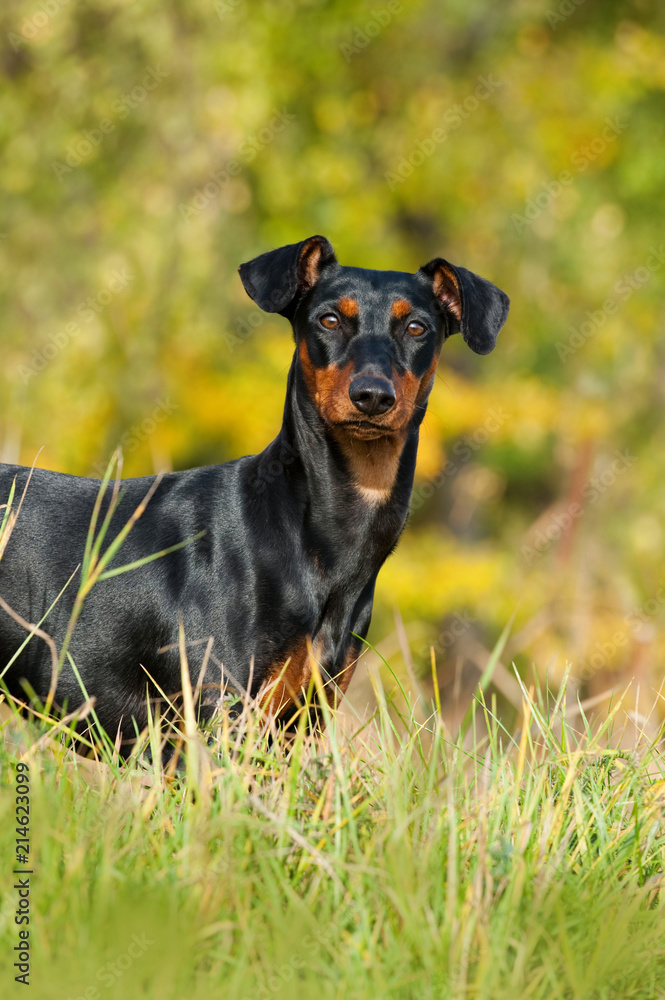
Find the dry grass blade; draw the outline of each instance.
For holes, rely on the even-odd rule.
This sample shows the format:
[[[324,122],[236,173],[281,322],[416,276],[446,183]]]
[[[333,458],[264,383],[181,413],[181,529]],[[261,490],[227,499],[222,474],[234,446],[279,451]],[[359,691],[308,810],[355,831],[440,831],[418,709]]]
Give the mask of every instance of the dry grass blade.
[[[43,640],[47,644],[51,656],[52,668],[52,674],[51,689],[54,696],[57,683],[58,669],[58,656],[56,644],[50,635],[49,635],[36,624],[29,623],[24,618],[11,608],[4,598],[0,597],[0,606],[11,618],[32,635],[36,635]],[[11,664],[11,660],[5,667],[0,675],[2,677]],[[49,692],[48,705],[52,703],[51,691]]]

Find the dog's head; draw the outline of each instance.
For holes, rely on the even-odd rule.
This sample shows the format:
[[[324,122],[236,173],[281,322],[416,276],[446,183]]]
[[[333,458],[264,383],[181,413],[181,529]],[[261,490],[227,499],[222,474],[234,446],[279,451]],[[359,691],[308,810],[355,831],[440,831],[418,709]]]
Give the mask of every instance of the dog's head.
[[[419,424],[424,415],[443,340],[460,331],[468,345],[478,354],[490,353],[508,314],[509,300],[506,294],[489,281],[437,257],[418,270],[415,274],[339,266],[330,242],[320,235],[264,254],[240,266],[239,273],[247,293],[264,311],[280,313],[291,321],[295,335],[299,370],[308,394],[327,427],[365,441],[403,433],[410,424]]]

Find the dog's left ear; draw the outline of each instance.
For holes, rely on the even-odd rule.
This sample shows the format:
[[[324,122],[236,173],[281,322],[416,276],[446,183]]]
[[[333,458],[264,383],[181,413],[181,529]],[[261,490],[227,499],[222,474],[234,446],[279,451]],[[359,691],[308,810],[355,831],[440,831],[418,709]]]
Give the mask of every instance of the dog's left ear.
[[[241,265],[238,270],[245,289],[250,297],[265,311],[278,313],[291,319],[300,296],[317,282],[323,270],[337,263],[332,246],[326,237],[316,235],[298,243],[289,245],[263,254]]]
[[[461,332],[466,342],[474,352],[483,355],[493,351],[498,334],[508,315],[510,301],[507,295],[495,285],[462,267],[455,266],[441,258],[434,258],[417,272],[430,280],[435,295],[443,307],[447,309],[452,325],[452,333]]]

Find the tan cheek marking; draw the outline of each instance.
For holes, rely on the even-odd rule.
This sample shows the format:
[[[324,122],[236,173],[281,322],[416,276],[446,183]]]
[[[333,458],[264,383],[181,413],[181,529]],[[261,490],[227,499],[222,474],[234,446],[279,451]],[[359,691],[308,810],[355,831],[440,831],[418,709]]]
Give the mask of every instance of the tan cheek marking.
[[[349,385],[354,366],[351,360],[342,369],[332,365],[325,368],[316,370],[317,386],[317,405],[322,418],[330,424],[354,418],[357,414],[349,397]]]
[[[391,412],[396,423],[402,426],[408,424],[413,417],[415,410],[425,404],[432,387],[439,356],[434,355],[429,368],[420,379],[410,371],[406,371],[403,375],[398,375],[394,370],[392,378],[396,393],[396,405]]]
[[[391,311],[392,316],[399,319],[403,318],[412,311],[412,307],[411,303],[403,299],[398,299],[392,304]]]
[[[344,297],[339,300],[338,305],[339,311],[345,316],[350,318],[358,316],[358,303],[356,300],[349,297]]]
[[[393,380],[396,386],[403,396],[403,399],[411,414],[414,409],[425,401],[432,387],[438,362],[438,357],[435,353],[429,368],[421,378],[416,377],[412,372],[408,371],[401,377],[394,376]]]
[[[402,376],[394,374],[393,379],[394,384],[397,391],[398,398],[408,409],[411,412],[416,402],[421,381],[412,372],[407,370]]]
[[[298,349],[301,366],[307,387],[311,397],[316,402],[318,402],[317,398],[316,377],[316,370],[310,359],[306,343],[303,339],[300,344]]]
[[[305,341],[301,341],[299,348],[299,354],[304,377],[310,395],[320,413],[324,419],[330,422],[353,418],[354,412],[348,393],[350,379],[353,368],[352,360],[342,368],[332,365],[322,368],[316,368],[311,362]]]
[[[416,404],[421,404],[428,396],[432,388],[439,359],[437,354],[435,353],[430,367],[420,381],[420,385],[416,399]]]

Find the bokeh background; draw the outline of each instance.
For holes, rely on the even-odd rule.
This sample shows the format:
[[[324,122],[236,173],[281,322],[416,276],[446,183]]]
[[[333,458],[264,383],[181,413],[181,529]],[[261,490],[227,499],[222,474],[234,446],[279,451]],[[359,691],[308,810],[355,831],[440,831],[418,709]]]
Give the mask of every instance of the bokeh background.
[[[243,293],[235,268],[258,252],[320,232],[331,238],[342,263],[412,271],[439,254],[496,282],[512,296],[512,312],[493,355],[480,359],[458,337],[446,344],[423,432],[412,518],[402,542],[381,573],[371,636],[396,670],[419,676],[427,692],[430,643],[435,649],[441,695],[450,712],[465,706],[490,648],[513,615],[512,631],[495,680],[499,709],[516,712],[520,700],[511,661],[529,683],[547,673],[556,684],[571,663],[572,685],[591,708],[632,678],[636,712],[663,714],[657,690],[663,675],[665,605],[663,479],[665,448],[664,394],[665,10],[658,0],[463,0],[365,3],[345,0],[4,0],[0,14],[0,292],[1,304],[0,457],[83,475],[98,475],[116,444],[123,443],[127,476],[218,462],[263,448],[278,431],[292,346],[287,321],[261,314]]]

